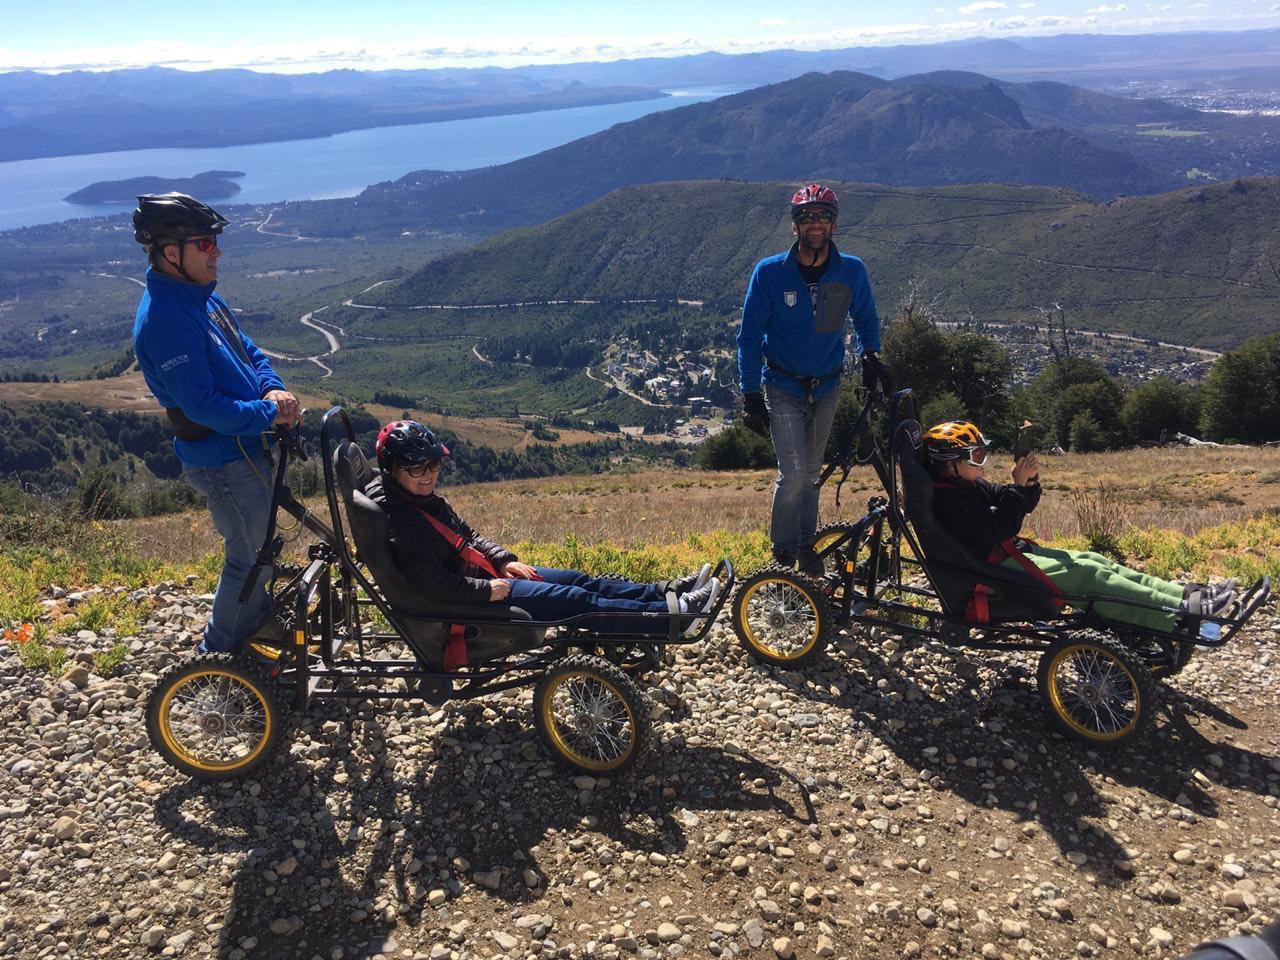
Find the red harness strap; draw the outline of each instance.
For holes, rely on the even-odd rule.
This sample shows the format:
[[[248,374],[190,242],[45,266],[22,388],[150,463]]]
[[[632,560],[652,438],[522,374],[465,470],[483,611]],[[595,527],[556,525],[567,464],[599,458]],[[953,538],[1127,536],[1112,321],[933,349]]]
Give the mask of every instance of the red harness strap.
[[[1040,581],[1051,593],[1054,604],[1060,609],[1066,606],[1066,602],[1062,597],[1062,592],[1052,579],[1039,568],[1025,553],[1018,545],[1017,538],[1009,538],[996,546],[988,558],[988,563],[998,564],[1006,558],[1013,558],[1027,574]]]
[[[445,524],[421,508],[417,508],[424,518],[428,520],[442,537],[457,551],[467,563],[484,571],[494,578],[499,578],[500,575],[487,558],[478,550],[466,543],[462,535]]]
[[[467,563],[487,573],[496,578],[500,576],[491,563],[480,551],[466,543],[462,535],[422,509],[418,508],[423,517],[429,521],[436,530],[462,557]],[[465,636],[466,628],[464,624],[450,624],[449,637],[444,651],[443,666],[448,673],[469,665]]]
[[[465,639],[465,626],[461,624],[450,624],[449,638],[444,651],[443,664],[445,671],[452,672],[468,665],[468,657]]]

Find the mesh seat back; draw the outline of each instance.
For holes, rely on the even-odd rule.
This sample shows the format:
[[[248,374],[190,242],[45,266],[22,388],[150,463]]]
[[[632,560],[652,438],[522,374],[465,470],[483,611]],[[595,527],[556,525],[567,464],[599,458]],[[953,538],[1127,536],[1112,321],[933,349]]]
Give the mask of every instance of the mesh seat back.
[[[989,602],[993,619],[1054,616],[1057,611],[1046,588],[1038,581],[1022,571],[989,564],[939,522],[934,511],[934,477],[929,467],[920,424],[914,420],[904,420],[898,424],[893,440],[906,516],[923,552],[922,563],[940,598],[946,612],[954,616],[963,616],[975,584],[981,581],[996,589]]]

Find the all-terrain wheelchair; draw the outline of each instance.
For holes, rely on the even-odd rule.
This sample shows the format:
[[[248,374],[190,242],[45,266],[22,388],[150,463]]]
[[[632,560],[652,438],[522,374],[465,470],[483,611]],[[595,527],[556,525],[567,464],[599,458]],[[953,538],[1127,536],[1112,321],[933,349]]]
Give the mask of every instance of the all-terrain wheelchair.
[[[744,578],[732,602],[733,627],[743,646],[756,660],[786,668],[798,667],[818,656],[839,628],[876,627],[901,637],[940,641],[947,646],[1003,651],[1040,651],[1037,688],[1052,720],[1067,735],[1095,746],[1116,746],[1150,729],[1162,679],[1181,671],[1198,647],[1221,647],[1230,641],[1269,597],[1270,579],[1261,577],[1222,615],[1193,618],[1180,633],[1167,633],[1109,620],[1097,612],[1100,603],[1151,606],[1113,598],[1070,596],[1050,591],[1042,580],[1026,572],[986,563],[939,524],[933,512],[933,484],[910,389],[898,391],[888,402],[874,391],[868,392],[850,444],[828,466],[816,483],[820,485],[841,469],[841,484],[856,461],[872,466],[885,491],[869,499],[865,516],[855,522],[830,524],[819,529],[815,546],[827,572],[818,579],[772,564]],[[854,643],[859,632],[848,630]]]
[[[534,724],[557,760],[577,772],[615,776],[634,764],[644,750],[651,710],[635,678],[660,666],[664,652],[673,645],[702,642],[730,595],[734,579],[731,561],[722,558],[714,571],[726,588],[712,609],[694,614],[626,614],[629,633],[600,631],[587,614],[552,622],[532,620],[526,611],[510,604],[445,605],[423,595],[402,575],[391,554],[385,512],[364,493],[374,473],[360,448],[347,413],[335,405],[324,417],[319,434],[328,520],[316,516],[294,497],[285,480],[289,461],[307,456],[305,446],[293,431],[282,432],[274,478],[271,523],[250,585],[263,565],[274,568],[270,591],[286,631],[282,642],[253,641],[239,654],[202,654],[172,666],[159,677],[146,704],[147,730],[155,749],[176,769],[197,779],[213,781],[243,777],[263,766],[286,735],[288,707],[304,713],[315,700],[423,699],[434,703],[473,698],[533,683]],[[281,563],[284,542],[275,523],[282,509],[315,536],[304,567]]]

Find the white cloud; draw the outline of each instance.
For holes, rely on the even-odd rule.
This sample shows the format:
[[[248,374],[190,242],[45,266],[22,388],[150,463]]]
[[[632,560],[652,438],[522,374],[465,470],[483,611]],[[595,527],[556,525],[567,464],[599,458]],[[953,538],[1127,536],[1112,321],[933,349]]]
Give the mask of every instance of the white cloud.
[[[947,12],[946,8],[942,7],[934,7],[934,13],[942,15],[945,15]]]
[[[243,42],[211,50],[206,44],[149,40],[134,44],[41,51],[0,46],[0,71],[27,69],[49,71],[77,69],[100,70],[155,65],[197,70],[234,66],[289,74],[343,68],[363,70],[530,65],[688,55],[712,51],[735,54],[787,48],[801,50],[938,42],[984,36],[1044,35],[1082,30],[1127,33],[1261,28],[1280,25],[1280,2],[1263,0],[1248,13],[1172,6],[1162,0],[1144,0],[1144,15],[1118,15],[1127,9],[1127,2],[1096,7],[1085,16],[1031,15],[1024,13],[987,16],[972,15],[1008,9],[1012,3],[1024,12],[1034,0],[977,0],[947,17],[945,7],[936,7],[937,22],[904,22],[873,26],[854,26],[826,31],[819,40],[798,20],[775,18],[779,25],[762,34],[753,22],[745,33],[714,36],[688,34],[608,36],[568,33],[552,38],[487,36],[481,44],[474,35],[433,36],[431,44],[369,42],[358,36],[309,38],[303,41]],[[1098,12],[1110,14],[1099,21]]]
[[[1033,2],[1022,2],[1019,8],[1024,10],[1033,8],[1037,5]]]
[[[788,21],[780,18],[762,18],[759,22],[759,26],[766,28],[772,28],[785,25]]]

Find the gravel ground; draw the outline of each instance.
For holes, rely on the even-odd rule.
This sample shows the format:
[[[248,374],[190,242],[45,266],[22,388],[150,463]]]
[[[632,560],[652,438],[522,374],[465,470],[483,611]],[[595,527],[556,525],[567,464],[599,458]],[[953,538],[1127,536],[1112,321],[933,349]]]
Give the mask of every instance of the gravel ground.
[[[903,648],[888,636],[843,638],[809,669],[787,673],[755,666],[740,650],[724,618],[702,648],[684,649],[648,689],[656,721],[651,749],[641,766],[616,782],[565,775],[533,732],[528,689],[439,709],[408,701],[377,708],[323,703],[295,725],[291,738],[256,780],[206,787],[172,773],[147,744],[142,703],[158,671],[188,654],[208,601],[164,584],[120,677],[98,678],[85,665],[116,638],[85,633],[61,639],[80,661],[61,680],[23,670],[14,651],[0,644],[0,957],[448,958],[489,957],[981,957],[988,958],[1178,956],[1205,938],[1256,929],[1280,911],[1280,777],[1277,672],[1280,620],[1272,606],[1228,649],[1199,655],[1173,683],[1154,737],[1125,753],[1094,753],[1049,731],[1034,691],[1034,660],[1017,655],[960,654],[935,645]]]

